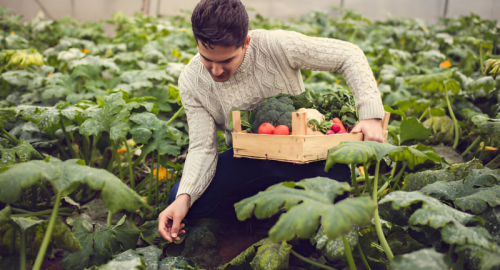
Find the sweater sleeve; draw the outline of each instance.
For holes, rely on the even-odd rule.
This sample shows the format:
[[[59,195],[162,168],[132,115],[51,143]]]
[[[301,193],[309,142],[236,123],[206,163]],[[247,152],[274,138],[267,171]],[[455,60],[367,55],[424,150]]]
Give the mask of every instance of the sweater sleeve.
[[[182,73],[179,79],[179,88],[181,97],[188,121],[189,131],[189,147],[188,152],[184,166],[182,176],[177,195],[186,194],[190,195],[191,199],[191,205],[202,195],[212,180],[215,173],[218,155],[217,148],[217,132],[215,123],[213,118],[201,104],[192,94],[194,85],[190,79],[185,77],[189,75]]]
[[[275,30],[272,35],[275,41],[284,53],[290,67],[294,69],[316,70],[336,72],[340,72],[343,76],[351,90],[355,98],[360,119],[384,118],[384,111],[381,96],[376,84],[373,73],[363,52],[357,45],[344,41],[335,39],[311,37],[292,31]]]

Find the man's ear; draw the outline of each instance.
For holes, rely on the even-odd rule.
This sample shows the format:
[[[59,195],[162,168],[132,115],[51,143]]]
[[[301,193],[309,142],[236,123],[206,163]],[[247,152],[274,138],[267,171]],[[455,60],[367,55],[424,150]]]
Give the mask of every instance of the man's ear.
[[[247,36],[244,46],[244,49],[247,49],[250,42],[251,38],[250,36]]]

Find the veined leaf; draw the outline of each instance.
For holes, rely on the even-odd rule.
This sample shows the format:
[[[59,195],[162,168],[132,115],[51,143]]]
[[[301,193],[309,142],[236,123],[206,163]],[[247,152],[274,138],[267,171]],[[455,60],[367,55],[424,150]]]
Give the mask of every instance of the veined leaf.
[[[336,163],[349,164],[362,164],[370,160],[381,160],[385,156],[393,152],[402,151],[403,149],[399,147],[384,143],[380,143],[371,141],[362,141],[356,142],[353,141],[349,142],[343,142],[339,145],[334,147],[329,150],[325,168],[325,172]]]
[[[6,223],[10,220],[11,210],[10,206],[8,204],[4,209],[0,210],[0,226]]]
[[[266,239],[268,240],[262,242],[262,245],[258,249],[254,258],[250,264],[251,264],[253,270],[275,270],[288,269],[289,260],[290,252],[292,246],[284,241],[280,243],[275,243],[270,239]]]
[[[93,265],[101,265],[107,262],[111,258],[114,253],[134,248],[138,240],[139,232],[124,224],[114,228],[110,228],[98,223],[94,224],[88,215],[84,214],[74,220],[73,233],[81,244],[83,249],[67,256],[61,261],[61,265],[67,269],[82,270]]]
[[[40,181],[48,181],[52,186],[56,194],[60,193],[62,196],[66,196],[73,192],[80,184],[85,184],[95,190],[101,190],[101,195],[107,207],[113,213],[123,209],[131,212],[135,211],[145,204],[142,198],[114,175],[105,170],[92,168],[81,164],[82,161],[74,159],[63,162],[56,158],[52,157],[49,161],[31,161],[24,163],[17,164],[6,167],[0,174],[0,201],[7,203],[11,203],[17,201],[20,197],[24,189],[36,184]]]
[[[17,162],[16,155],[19,159],[19,162],[26,162],[34,158],[39,159],[43,159],[39,152],[35,150],[31,144],[21,139],[18,145],[11,148],[4,148],[0,146],[1,157],[0,164],[5,165],[11,165]]]
[[[122,253],[117,255],[114,259],[114,261],[127,261],[136,258],[142,258],[145,264],[146,270],[157,270],[159,266],[160,258],[162,254],[162,250],[154,246],[149,246],[142,248],[138,248],[134,250],[130,249]]]
[[[384,105],[384,109],[385,111],[390,113],[392,114],[396,114],[401,116],[403,121],[407,119],[407,117],[403,110],[397,110],[393,109],[390,107],[386,105]]]
[[[446,262],[446,255],[437,252],[431,248],[429,249],[423,249],[407,254],[396,256],[391,263],[391,269],[396,270],[450,270],[450,268]]]
[[[317,234],[310,240],[312,244],[316,246],[316,249],[323,251],[324,256],[328,258],[331,261],[344,259],[346,257],[342,238],[331,239],[327,237],[324,231],[324,227],[320,227]],[[358,238],[359,228],[355,227],[351,232],[347,233],[346,237],[351,247],[355,247],[358,243]]]
[[[496,84],[494,79],[492,78],[494,77],[482,77],[468,84],[467,91],[477,91],[481,90],[485,92],[484,93],[488,94],[496,88]]]
[[[198,267],[194,265],[194,263],[187,259],[183,257],[167,257],[161,261],[158,270],[190,270],[199,269]]]
[[[354,225],[366,224],[370,221],[375,206],[371,198],[365,197],[347,199],[335,204],[332,203],[336,197],[351,189],[347,183],[341,183],[324,177],[317,177],[303,180],[299,182],[289,182],[275,185],[256,195],[238,202],[235,207],[239,220],[244,220],[254,215],[258,218],[268,218],[279,212],[280,208],[284,207],[288,212],[282,215],[278,221],[271,229],[269,233],[270,238],[275,242],[279,241],[290,240],[296,237],[303,238],[309,238],[316,232],[320,223],[325,229],[326,235],[332,239],[350,231]]]
[[[130,113],[126,103],[122,98],[122,93],[118,92],[104,97],[104,106],[98,109],[90,108],[86,110],[91,118],[86,120],[81,126],[79,131],[82,135],[87,136],[93,135],[96,136],[100,134],[104,131],[109,132],[111,140],[116,141],[126,136],[130,128],[128,120]]]
[[[14,109],[10,108],[3,108],[1,109],[0,110],[0,128],[4,128],[4,125],[9,122],[9,120],[17,115],[16,111]]]
[[[442,116],[440,117],[432,117],[424,121],[423,125],[425,128],[429,128],[433,135],[435,141],[440,142],[453,142],[454,138],[453,120],[448,116]],[[427,133],[429,137],[429,135],[431,134]]]
[[[423,153],[415,148],[406,146],[402,146],[403,150],[404,151],[399,151],[388,154],[392,161],[407,161],[408,166],[412,169],[417,165],[422,163],[426,161],[429,157]]]
[[[121,270],[125,269],[136,270],[144,270],[148,269],[146,268],[143,260],[139,257],[136,258],[131,258],[133,259],[119,261],[117,260],[113,260],[109,262],[98,267],[93,267],[89,269],[93,270]]]

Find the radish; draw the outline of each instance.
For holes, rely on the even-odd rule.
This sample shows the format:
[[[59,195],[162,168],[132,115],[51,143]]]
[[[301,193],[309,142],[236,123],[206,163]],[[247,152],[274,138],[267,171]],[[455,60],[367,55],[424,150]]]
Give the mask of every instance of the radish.
[[[341,129],[341,128],[338,124],[334,124],[331,126],[331,130],[336,133],[338,133]]]
[[[332,135],[336,133],[332,130],[328,130],[326,133],[326,135]]]

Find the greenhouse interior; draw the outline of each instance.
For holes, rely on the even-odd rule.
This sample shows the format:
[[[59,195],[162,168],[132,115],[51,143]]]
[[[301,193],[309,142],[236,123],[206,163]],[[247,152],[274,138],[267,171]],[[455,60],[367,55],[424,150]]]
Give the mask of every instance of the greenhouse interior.
[[[0,0],[0,270],[45,270],[127,269],[160,270],[186,269],[249,270],[500,270],[500,0],[328,0],[172,0]]]

